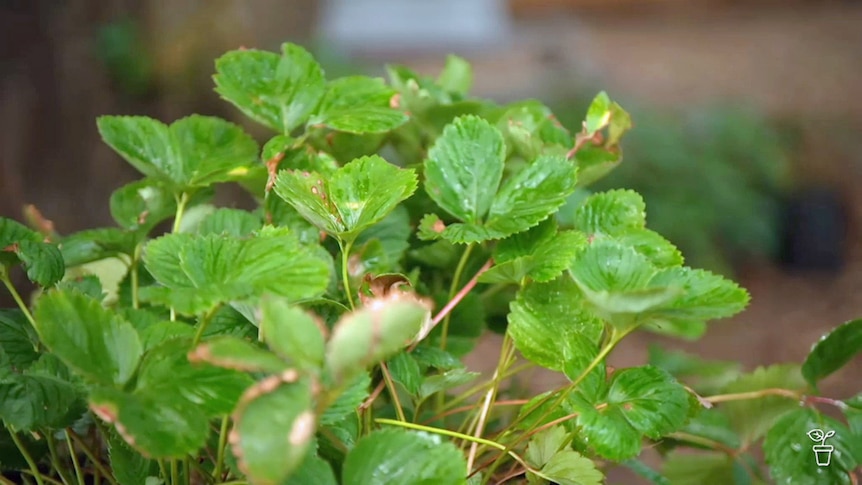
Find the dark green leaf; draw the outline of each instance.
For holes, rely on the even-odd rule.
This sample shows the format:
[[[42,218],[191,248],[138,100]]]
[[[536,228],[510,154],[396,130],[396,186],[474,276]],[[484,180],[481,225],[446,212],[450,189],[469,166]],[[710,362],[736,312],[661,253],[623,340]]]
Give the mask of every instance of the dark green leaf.
[[[824,336],[813,346],[802,367],[802,374],[812,386],[816,386],[817,382],[841,368],[862,351],[862,319],[857,319],[840,325]]]
[[[174,321],[159,321],[152,325],[138,331],[144,351],[147,351],[171,339],[178,338],[192,338],[195,332],[194,327],[188,324]]]
[[[839,422],[829,417],[822,415],[811,409],[798,407],[775,423],[766,435],[763,447],[771,477],[778,483],[806,485],[849,485],[856,482],[850,476],[859,464],[856,457],[859,456],[860,441],[851,435],[848,429]],[[834,432],[832,436],[812,441],[811,437],[818,438],[811,430],[822,430],[823,434]]]
[[[82,391],[71,382],[71,376],[63,364],[51,354],[43,354],[40,359],[22,373],[0,371],[0,418],[9,426],[19,431],[35,431],[42,428],[61,429],[72,424],[86,410]]]
[[[373,433],[359,440],[347,456],[342,473],[344,485],[395,485],[429,483],[458,485],[466,483],[466,463],[460,450],[453,444],[436,435],[399,429],[385,429]]]
[[[320,418],[320,425],[325,426],[334,425],[341,422],[350,415],[356,413],[356,409],[363,403],[370,393],[371,379],[368,372],[363,372],[354,379],[354,380],[323,413]]]
[[[197,236],[188,234],[172,234],[152,241],[145,248],[144,261],[149,271],[162,286],[141,288],[142,298],[172,306],[181,313],[198,314],[207,311],[219,303],[263,295],[267,292],[295,300],[314,297],[322,293],[329,281],[327,264],[301,245],[295,238],[280,231],[262,231],[256,237],[245,239],[222,235]]]
[[[147,485],[147,477],[157,477],[160,473],[156,462],[148,458],[144,457],[132,448],[118,436],[112,433],[108,438],[108,451],[110,459],[111,469],[116,479],[120,485]]]
[[[276,193],[299,212],[306,219],[322,230],[351,242],[365,229],[382,220],[402,201],[408,198],[415,190],[417,185],[416,176],[412,169],[401,169],[375,155],[354,160],[338,170],[329,179],[315,173],[288,171],[280,171],[275,187]]]
[[[100,302],[104,300],[105,296],[105,292],[102,287],[101,281],[98,276],[90,274],[89,275],[76,277],[62,281],[57,284],[57,288],[61,290],[70,290],[77,291]]]
[[[110,210],[113,218],[122,227],[133,230],[142,227],[148,229],[173,216],[176,210],[176,201],[168,189],[157,181],[152,179],[142,179],[123,186],[112,193],[110,200]]]
[[[186,191],[220,182],[235,180],[246,174],[257,157],[258,144],[238,126],[218,118],[194,115],[176,121],[169,126],[148,117],[103,116],[98,119],[98,128],[103,140],[139,171],[148,177],[169,184],[174,190]]]
[[[306,50],[296,45],[287,43],[282,46],[282,55],[256,50],[240,50],[228,52],[216,61],[216,73],[214,79],[218,93],[252,119],[282,134],[288,135],[297,127],[304,123],[322,99],[325,89],[324,75],[320,66]]]
[[[30,324],[25,316],[20,310],[0,309],[0,368],[7,368],[13,371],[23,369],[40,357],[36,350],[36,336],[31,330]]]
[[[284,485],[339,485],[332,468],[331,464],[323,459],[311,449],[300,466],[293,473],[286,481]]]
[[[248,390],[243,396],[234,415],[234,431],[237,437],[232,443],[232,449],[240,469],[255,483],[266,484],[281,484],[302,465],[316,433],[316,418],[312,410],[312,394],[311,383],[295,374],[284,379],[277,376],[270,377]]]
[[[81,231],[63,238],[60,243],[59,248],[65,262],[66,267],[73,267],[95,261],[122,255],[132,255],[138,242],[138,236],[134,233],[115,228],[105,228]]]
[[[61,253],[55,246],[42,242],[42,237],[16,221],[0,217],[0,267],[22,264],[30,280],[44,286],[51,286],[63,277],[65,269]]]
[[[124,385],[135,371],[142,352],[142,348],[137,334],[132,326],[115,313],[103,308],[97,301],[77,291],[52,291],[39,299],[34,312],[36,327],[44,345],[76,372],[98,383],[109,385]]]
[[[421,387],[423,378],[420,366],[410,353],[404,352],[400,352],[388,361],[388,368],[393,380],[401,384],[410,395],[414,396],[418,394]]]
[[[429,196],[442,208],[461,221],[474,224],[479,223],[489,211],[503,175],[505,148],[502,135],[494,126],[479,117],[467,115],[457,118],[447,126],[428,152],[428,159],[425,163],[425,189]]]

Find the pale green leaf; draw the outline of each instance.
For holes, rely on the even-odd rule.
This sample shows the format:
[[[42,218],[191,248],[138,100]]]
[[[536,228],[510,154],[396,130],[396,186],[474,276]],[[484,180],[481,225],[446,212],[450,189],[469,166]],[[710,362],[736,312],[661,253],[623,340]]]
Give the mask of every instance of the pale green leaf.
[[[437,435],[400,429],[386,429],[374,432],[358,441],[345,460],[342,474],[344,485],[392,485],[415,484],[446,484],[457,485],[466,483],[466,462],[462,453],[453,443],[444,440]]]
[[[604,481],[604,476],[596,467],[595,462],[572,450],[565,450],[557,453],[541,468],[541,473],[558,485],[601,485]]]
[[[475,224],[480,222],[491,208],[494,198],[503,176],[505,153],[505,147],[502,135],[494,126],[479,117],[467,115],[457,118],[444,129],[443,133],[428,151],[428,158],[425,162],[425,190],[434,202],[453,216],[464,222]]]
[[[281,484],[301,466],[310,448],[316,433],[316,418],[313,409],[311,382],[306,379],[280,381],[278,376],[273,376],[250,388],[243,396],[234,415],[234,430],[237,439],[232,443],[232,449],[240,469],[253,481],[260,484]]]
[[[239,238],[246,237],[261,229],[262,225],[262,221],[257,217],[251,213],[240,209],[220,208],[205,217],[201,222],[197,229],[198,234],[202,235],[217,234],[225,234]]]
[[[277,373],[286,369],[288,365],[274,354],[255,345],[250,342],[229,336],[222,336],[211,339],[200,345],[189,353],[188,357],[191,362],[204,362],[215,366],[247,372],[254,372]]]
[[[802,367],[802,374],[812,386],[816,386],[817,382],[841,368],[862,351],[862,319],[857,319],[845,323],[837,327],[824,336],[813,346]]]
[[[524,457],[530,465],[537,468],[541,468],[553,458],[561,449],[565,443],[568,432],[562,425],[556,425],[538,432],[532,436],[528,444]]]
[[[304,123],[319,104],[325,93],[325,79],[321,67],[307,51],[298,45],[286,43],[282,47],[282,54],[253,50],[240,50],[228,52],[216,61],[216,74],[214,78],[217,93],[254,120],[280,133],[288,135],[297,127]]]
[[[452,93],[456,93],[462,95],[466,95],[469,91],[473,82],[473,75],[472,68],[468,61],[458,56],[449,54],[446,59],[446,63],[442,72],[438,77],[437,84],[444,89]]]
[[[106,385],[123,385],[130,379],[136,368],[142,352],[141,344],[134,328],[117,314],[104,308],[95,300],[75,291],[51,291],[38,300],[35,309],[36,328],[44,345],[70,368],[91,380]]]
[[[401,169],[375,155],[357,159],[345,165],[328,178],[312,173],[292,171],[283,171],[279,173],[275,187],[276,193],[299,212],[304,218],[322,230],[349,241],[355,239],[360,232],[385,218],[398,204],[412,195],[417,186],[416,174],[412,169]]]
[[[584,129],[589,136],[602,129],[607,126],[610,121],[612,113],[611,108],[612,102],[606,92],[601,91],[593,100],[588,109],[584,123]]]
[[[420,388],[418,396],[420,400],[423,400],[431,395],[467,384],[473,381],[481,375],[479,372],[470,372],[462,368],[455,368],[441,373],[425,377]]]

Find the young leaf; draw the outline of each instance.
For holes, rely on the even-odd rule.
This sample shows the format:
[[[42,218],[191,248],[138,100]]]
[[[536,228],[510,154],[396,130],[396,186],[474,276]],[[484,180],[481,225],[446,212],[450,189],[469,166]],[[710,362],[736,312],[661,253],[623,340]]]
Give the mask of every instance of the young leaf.
[[[166,304],[185,314],[200,314],[220,303],[262,295],[267,292],[294,300],[317,296],[324,291],[329,281],[327,264],[300,244],[295,238],[278,231],[261,231],[255,237],[244,239],[229,236],[207,235],[173,234],[151,241],[145,248],[143,259],[148,270],[162,286],[141,288],[141,297],[151,301]]]
[[[641,447],[641,439],[643,435],[656,439],[681,427],[688,415],[689,400],[687,391],[666,372],[651,366],[644,366],[621,370],[615,373],[609,385],[598,393],[582,391],[573,401],[574,409],[579,412],[578,425],[582,427],[584,438],[600,455],[613,460],[624,460],[636,456]]]
[[[400,169],[377,155],[355,159],[338,170],[328,179],[315,173],[302,173],[295,171],[283,171],[279,173],[275,187],[276,193],[299,212],[304,218],[322,230],[345,240],[352,241],[365,229],[384,219],[398,204],[412,195],[417,186],[416,175],[412,169]]]
[[[612,113],[611,108],[612,102],[606,92],[601,91],[593,100],[588,109],[584,123],[584,129],[589,136],[602,129],[607,126],[610,121]]]
[[[123,186],[113,192],[110,199],[110,207],[111,215],[118,224],[126,229],[151,228],[175,214],[176,210],[176,201],[168,189],[156,180],[145,178]]]
[[[261,303],[262,318],[260,326],[263,339],[271,349],[281,357],[288,360],[293,365],[303,368],[318,369],[323,365],[325,348],[324,324],[315,316],[297,307],[291,306],[283,299],[265,298]]]
[[[463,116],[456,119],[444,129],[443,133],[428,151],[428,158],[425,162],[425,190],[435,203],[453,216],[464,222],[475,224],[479,223],[489,211],[503,175],[505,155],[505,147],[502,136],[496,128],[486,121],[476,116]]]
[[[473,82],[473,74],[471,65],[464,59],[455,55],[449,54],[446,59],[446,63],[443,70],[436,81],[439,86],[447,91],[464,96],[468,94]]]
[[[407,115],[400,111],[390,108],[389,103],[395,92],[384,84],[383,79],[364,76],[349,76],[332,81],[328,84],[326,93],[316,114],[309,121],[309,125],[323,125],[339,131],[357,134],[374,133],[386,133],[405,123],[408,119]]]
[[[802,374],[812,386],[816,386],[818,381],[831,374],[846,364],[856,355],[862,352],[862,319],[857,319],[841,325],[822,337],[813,347],[802,367]]]
[[[296,128],[305,122],[321,101],[325,90],[324,74],[320,66],[308,52],[298,45],[287,43],[282,46],[282,55],[256,50],[240,50],[228,52],[216,61],[216,74],[214,78],[217,93],[252,119],[284,135],[288,135]]]
[[[799,406],[798,401],[780,396],[765,396],[759,399],[732,401],[722,404],[720,408],[726,413],[730,420],[733,429],[738,432],[744,446],[757,440],[769,431],[781,417]],[[781,388],[792,390],[800,390],[805,388],[805,382],[797,365],[774,365],[766,368],[760,367],[751,373],[743,375],[724,389],[724,393],[732,394],[747,392],[754,392],[766,389]]]
[[[862,449],[858,438],[854,438],[843,424],[827,416],[821,415],[811,408],[796,408],[775,423],[766,435],[763,447],[770,474],[775,483],[783,483],[821,485],[849,485],[856,482],[851,477],[859,463],[858,458]],[[811,441],[809,433],[814,429],[834,431],[834,435],[822,441]],[[829,454],[829,466],[817,466],[825,460],[819,454]],[[817,446],[824,446],[825,450],[817,451]]]
[[[231,440],[232,449],[241,470],[254,482],[276,484],[283,483],[303,462],[310,448],[316,432],[316,418],[312,409],[312,395],[311,382],[306,379],[300,379],[297,373],[289,371],[282,376],[273,376],[248,389],[242,398],[234,414],[234,427]]]
[[[750,299],[748,292],[737,284],[727,279],[704,270],[693,269],[684,267],[662,269],[650,280],[650,285],[658,287],[676,286],[682,289],[681,294],[653,313],[653,315],[671,320],[681,319],[705,321],[733,316],[743,310],[747,305]]]
[[[531,438],[526,450],[524,457],[530,465],[537,468],[541,468],[552,459],[554,455],[558,453],[565,443],[568,432],[562,425],[557,425],[538,432]]]
[[[53,245],[43,242],[39,234],[11,219],[0,217],[0,267],[22,264],[30,280],[45,287],[53,285],[63,277],[65,270],[63,258],[59,250]]]
[[[216,183],[235,180],[246,173],[251,163],[257,158],[258,144],[238,126],[218,118],[197,115],[193,115],[176,121],[169,126],[150,118],[138,116],[103,116],[98,119],[98,128],[103,140],[133,166],[147,177],[166,183],[175,191],[187,191]]]
[[[101,384],[121,386],[128,381],[136,369],[142,350],[138,336],[133,327],[118,315],[104,308],[95,300],[75,291],[51,291],[38,300],[34,312],[36,327],[43,344],[73,370],[91,380]]]
[[[394,296],[373,300],[362,308],[342,317],[334,328],[326,350],[326,366],[338,380],[343,380],[363,370],[369,365],[388,358],[409,343],[417,334],[430,316],[430,309],[426,302],[393,294]]]
[[[604,326],[600,320],[583,310],[583,299],[576,285],[568,278],[560,278],[549,283],[530,283],[519,292],[517,299],[511,303],[508,319],[509,325],[507,330],[517,349],[529,360],[548,369],[560,371],[571,368],[576,373],[573,363],[577,362],[585,365],[598,353],[598,341],[602,334]]]
[[[355,446],[347,455],[342,473],[344,485],[391,485],[429,483],[466,484],[466,463],[462,453],[451,441],[445,441],[437,435],[400,429],[384,429],[373,433],[359,440]]]
[[[277,373],[286,369],[287,365],[275,355],[247,341],[228,336],[222,336],[207,341],[191,351],[188,355],[189,362],[205,362],[215,366],[247,372],[256,372]]]

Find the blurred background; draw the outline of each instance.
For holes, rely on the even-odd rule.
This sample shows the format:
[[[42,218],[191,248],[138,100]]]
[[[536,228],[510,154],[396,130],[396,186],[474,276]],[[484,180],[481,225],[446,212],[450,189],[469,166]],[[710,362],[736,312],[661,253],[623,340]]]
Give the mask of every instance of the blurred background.
[[[0,215],[23,220],[25,204],[33,204],[62,234],[111,223],[107,202],[112,190],[138,176],[98,139],[94,119],[100,114],[145,114],[168,122],[193,112],[220,116],[243,123],[250,134],[265,135],[214,93],[211,79],[214,58],[240,46],[276,50],[283,41],[302,43],[318,56],[330,77],[358,72],[382,75],[384,62],[405,64],[424,74],[437,74],[449,52],[460,54],[475,65],[475,95],[503,101],[534,97],[551,106],[566,126],[576,131],[590,99],[602,88],[632,112],[636,127],[624,142],[625,162],[596,188],[631,187],[647,199],[649,225],[682,247],[690,265],[706,267],[737,278],[754,296],[749,310],[733,320],[715,323],[703,340],[694,343],[672,342],[645,335],[633,339],[612,357],[618,364],[638,364],[647,360],[647,344],[655,341],[712,358],[742,361],[748,367],[787,361],[800,362],[820,335],[836,324],[862,316],[862,245],[858,245],[862,216],[862,62],[862,2],[831,0],[328,0],[4,0],[0,2]],[[826,382],[822,390],[842,399],[859,390],[862,366],[858,361]],[[498,358],[490,349],[475,354],[475,366],[491,368]],[[223,204],[243,206],[240,194],[220,194]]]

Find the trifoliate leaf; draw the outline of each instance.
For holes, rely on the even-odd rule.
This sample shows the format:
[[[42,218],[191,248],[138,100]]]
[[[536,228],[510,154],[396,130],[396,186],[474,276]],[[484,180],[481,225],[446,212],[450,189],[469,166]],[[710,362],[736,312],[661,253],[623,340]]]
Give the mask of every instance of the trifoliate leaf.
[[[281,232],[263,231],[255,237],[244,239],[223,235],[200,236],[187,234],[173,234],[153,240],[145,247],[143,259],[149,271],[161,286],[141,288],[141,298],[165,304],[184,314],[197,314],[207,311],[219,303],[240,300],[269,293],[295,300],[314,297],[322,293],[329,282],[328,265],[292,237]]]
[[[782,396],[767,395],[757,399],[753,399],[734,401],[719,404],[719,408],[730,418],[732,428],[738,432],[744,445],[754,442],[767,433],[783,415],[799,407],[799,401]],[[780,388],[790,390],[800,390],[805,388],[805,382],[797,365],[775,365],[765,368],[759,367],[754,372],[740,376],[737,380],[727,386],[723,392],[729,394],[761,391],[767,389]]]
[[[43,286],[51,286],[62,278],[65,272],[64,260],[59,250],[53,245],[43,242],[39,234],[11,219],[0,217],[0,266],[9,266],[22,264],[30,280]]]
[[[142,350],[138,336],[133,327],[116,313],[102,307],[99,302],[76,291],[51,291],[39,299],[34,312],[37,330],[44,345],[70,368],[79,374],[95,382],[106,385],[123,385],[130,379],[137,366]]]
[[[128,162],[147,177],[166,183],[175,191],[187,191],[217,183],[240,179],[247,171],[249,166],[257,159],[258,144],[238,126],[218,118],[193,115],[174,122],[169,126],[151,118],[139,116],[103,116],[98,119],[98,128],[103,140]]]
[[[292,171],[283,171],[279,173],[275,187],[276,193],[299,212],[304,218],[322,230],[345,240],[352,241],[365,229],[382,220],[401,202],[411,196],[417,187],[416,175],[412,169],[401,169],[375,155],[354,160],[338,170],[329,178],[313,173],[303,173]]]
[[[565,443],[568,432],[562,425],[558,425],[542,430],[533,435],[528,444],[524,457],[531,466],[536,468],[540,468],[550,461],[553,456],[558,453]]]
[[[681,428],[688,414],[689,400],[687,391],[666,372],[651,366],[644,366],[621,370],[615,373],[609,385],[595,392],[580,391],[572,402],[574,409],[581,413],[577,419],[585,440],[600,455],[613,460],[623,460],[636,456],[641,449],[641,440],[644,435],[655,439]]]
[[[646,207],[642,197],[636,192],[629,190],[612,190],[595,194],[587,198],[577,210],[575,215],[574,224],[577,229],[591,235],[596,234],[611,236],[618,236],[645,228],[646,220]]]
[[[391,485],[433,483],[458,485],[466,483],[466,462],[462,453],[452,442],[444,440],[436,435],[399,429],[384,429],[373,433],[359,440],[347,456],[342,473],[344,485]]]
[[[501,133],[487,121],[475,116],[463,116],[456,119],[444,129],[443,133],[428,151],[428,158],[425,163],[425,190],[434,202],[453,216],[464,222],[474,224],[480,223],[490,209],[503,175],[505,155],[505,147]]]
[[[849,485],[856,482],[850,476],[859,465],[858,457],[862,448],[857,437],[852,436],[847,428],[841,423],[810,408],[801,408],[797,409],[785,415],[772,426],[766,435],[763,447],[770,474],[775,483],[784,483],[792,485]],[[812,433],[813,430],[822,430],[822,436]]]
[[[598,354],[598,342],[604,329],[603,322],[583,310],[583,299],[576,285],[568,278],[560,278],[549,283],[530,283],[519,292],[516,300],[511,303],[510,307],[508,332],[516,347],[527,359],[548,369],[567,372],[573,379]]]
[[[287,43],[282,46],[282,54],[253,50],[243,50],[231,51],[216,60],[216,74],[214,78],[217,93],[254,120],[284,135],[288,135],[296,128],[305,122],[321,101],[325,91],[325,79],[321,67],[307,51],[298,45]]]
[[[543,153],[565,153],[573,146],[573,139],[571,135],[556,119],[550,109],[540,102],[532,100],[514,102],[507,106],[504,113],[500,116],[497,126],[504,134],[508,145],[527,160],[532,160]]]
[[[312,445],[317,425],[313,409],[311,381],[299,378],[298,372],[283,376],[273,376],[248,389],[243,396],[234,415],[236,440],[232,442],[232,449],[240,469],[255,483],[267,484],[281,484],[296,470],[300,467]]]
[[[594,462],[575,451],[571,450],[564,450],[555,454],[540,470],[541,474],[553,483],[560,485],[601,485],[604,481],[604,475],[596,467]],[[529,477],[533,473],[527,473]]]
[[[841,368],[862,351],[862,319],[857,319],[840,325],[824,336],[813,346],[801,369],[804,377],[812,386],[816,386],[817,382]]]

